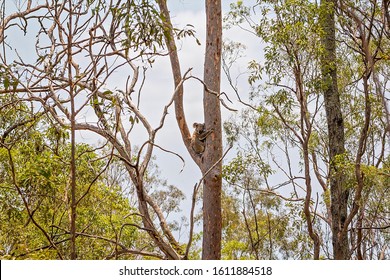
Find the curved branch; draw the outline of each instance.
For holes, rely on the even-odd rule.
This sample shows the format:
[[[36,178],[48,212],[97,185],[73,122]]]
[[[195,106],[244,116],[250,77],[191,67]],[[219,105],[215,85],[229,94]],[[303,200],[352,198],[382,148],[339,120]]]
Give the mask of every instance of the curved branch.
[[[195,163],[200,167],[201,165],[201,158],[191,147],[191,136],[186,120],[184,112],[183,99],[184,90],[182,83],[182,78],[180,64],[174,37],[173,26],[170,17],[169,11],[165,0],[157,0],[157,1],[161,14],[165,21],[165,27],[166,31],[165,39],[169,54],[175,87],[176,89],[176,93],[174,98],[176,119],[182,136],[183,142]]]
[[[168,225],[164,216],[159,206],[149,195],[145,193],[145,199],[148,204],[152,207],[157,216],[159,221],[160,221],[160,225],[164,235],[165,235],[169,242],[172,247],[181,255],[185,254],[183,253],[179,243],[176,240],[172,234],[171,230],[168,227]]]
[[[4,32],[7,27],[8,27],[8,23],[12,20],[18,18],[25,18],[27,15],[45,8],[50,10],[51,6],[47,4],[39,5],[33,8],[31,8],[31,4],[30,2],[27,8],[27,9],[21,12],[17,12],[12,14],[0,21],[0,43],[3,42],[4,38]]]

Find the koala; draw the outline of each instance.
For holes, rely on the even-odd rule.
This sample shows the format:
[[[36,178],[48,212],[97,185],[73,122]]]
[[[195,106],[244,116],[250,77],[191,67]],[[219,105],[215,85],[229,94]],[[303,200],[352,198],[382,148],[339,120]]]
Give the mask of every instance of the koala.
[[[191,140],[191,146],[194,151],[198,154],[202,154],[204,152],[205,148],[205,141],[208,135],[210,135],[213,131],[214,130],[210,130],[206,131],[204,123],[194,123],[193,126],[195,129],[192,135]]]

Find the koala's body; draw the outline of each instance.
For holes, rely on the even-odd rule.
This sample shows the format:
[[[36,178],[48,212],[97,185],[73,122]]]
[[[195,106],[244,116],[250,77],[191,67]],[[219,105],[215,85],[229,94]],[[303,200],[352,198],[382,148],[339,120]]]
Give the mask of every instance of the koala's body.
[[[193,126],[195,130],[194,131],[192,135],[191,142],[191,146],[194,151],[198,154],[202,154],[204,152],[205,148],[205,141],[208,135],[212,134],[212,130],[208,130],[206,131],[204,123],[194,123]]]

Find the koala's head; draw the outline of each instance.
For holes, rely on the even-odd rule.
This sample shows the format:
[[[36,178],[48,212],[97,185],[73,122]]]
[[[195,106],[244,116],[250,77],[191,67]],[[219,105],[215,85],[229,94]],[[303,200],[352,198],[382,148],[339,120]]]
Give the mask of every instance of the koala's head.
[[[193,126],[194,127],[196,132],[200,133],[204,132],[205,128],[205,124],[203,123],[194,123]]]

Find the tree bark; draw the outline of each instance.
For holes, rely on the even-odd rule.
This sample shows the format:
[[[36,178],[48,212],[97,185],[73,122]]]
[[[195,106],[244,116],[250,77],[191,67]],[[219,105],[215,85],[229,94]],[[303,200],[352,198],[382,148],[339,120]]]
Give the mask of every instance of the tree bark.
[[[336,165],[337,157],[343,155],[345,151],[344,124],[341,108],[337,79],[335,28],[335,10],[336,0],[321,0],[321,23],[323,30],[323,47],[324,47],[321,64],[322,72],[324,101],[326,113],[328,131],[329,149],[329,175],[331,203],[332,229],[332,239],[334,259],[349,259],[350,255],[349,250],[348,236],[344,228],[348,210],[347,205],[349,193],[345,185],[345,176],[338,171]]]
[[[221,210],[222,172],[222,132],[220,102],[218,96],[209,92],[205,88],[203,101],[204,105],[204,117],[206,129],[212,129],[213,133],[206,139],[206,149],[203,155],[201,169],[204,176],[203,197],[203,234],[202,259],[221,259],[222,216]],[[221,0],[206,0],[206,19],[207,25],[206,50],[204,68],[204,82],[207,88],[218,94],[220,90],[221,62],[222,36],[222,21]]]

